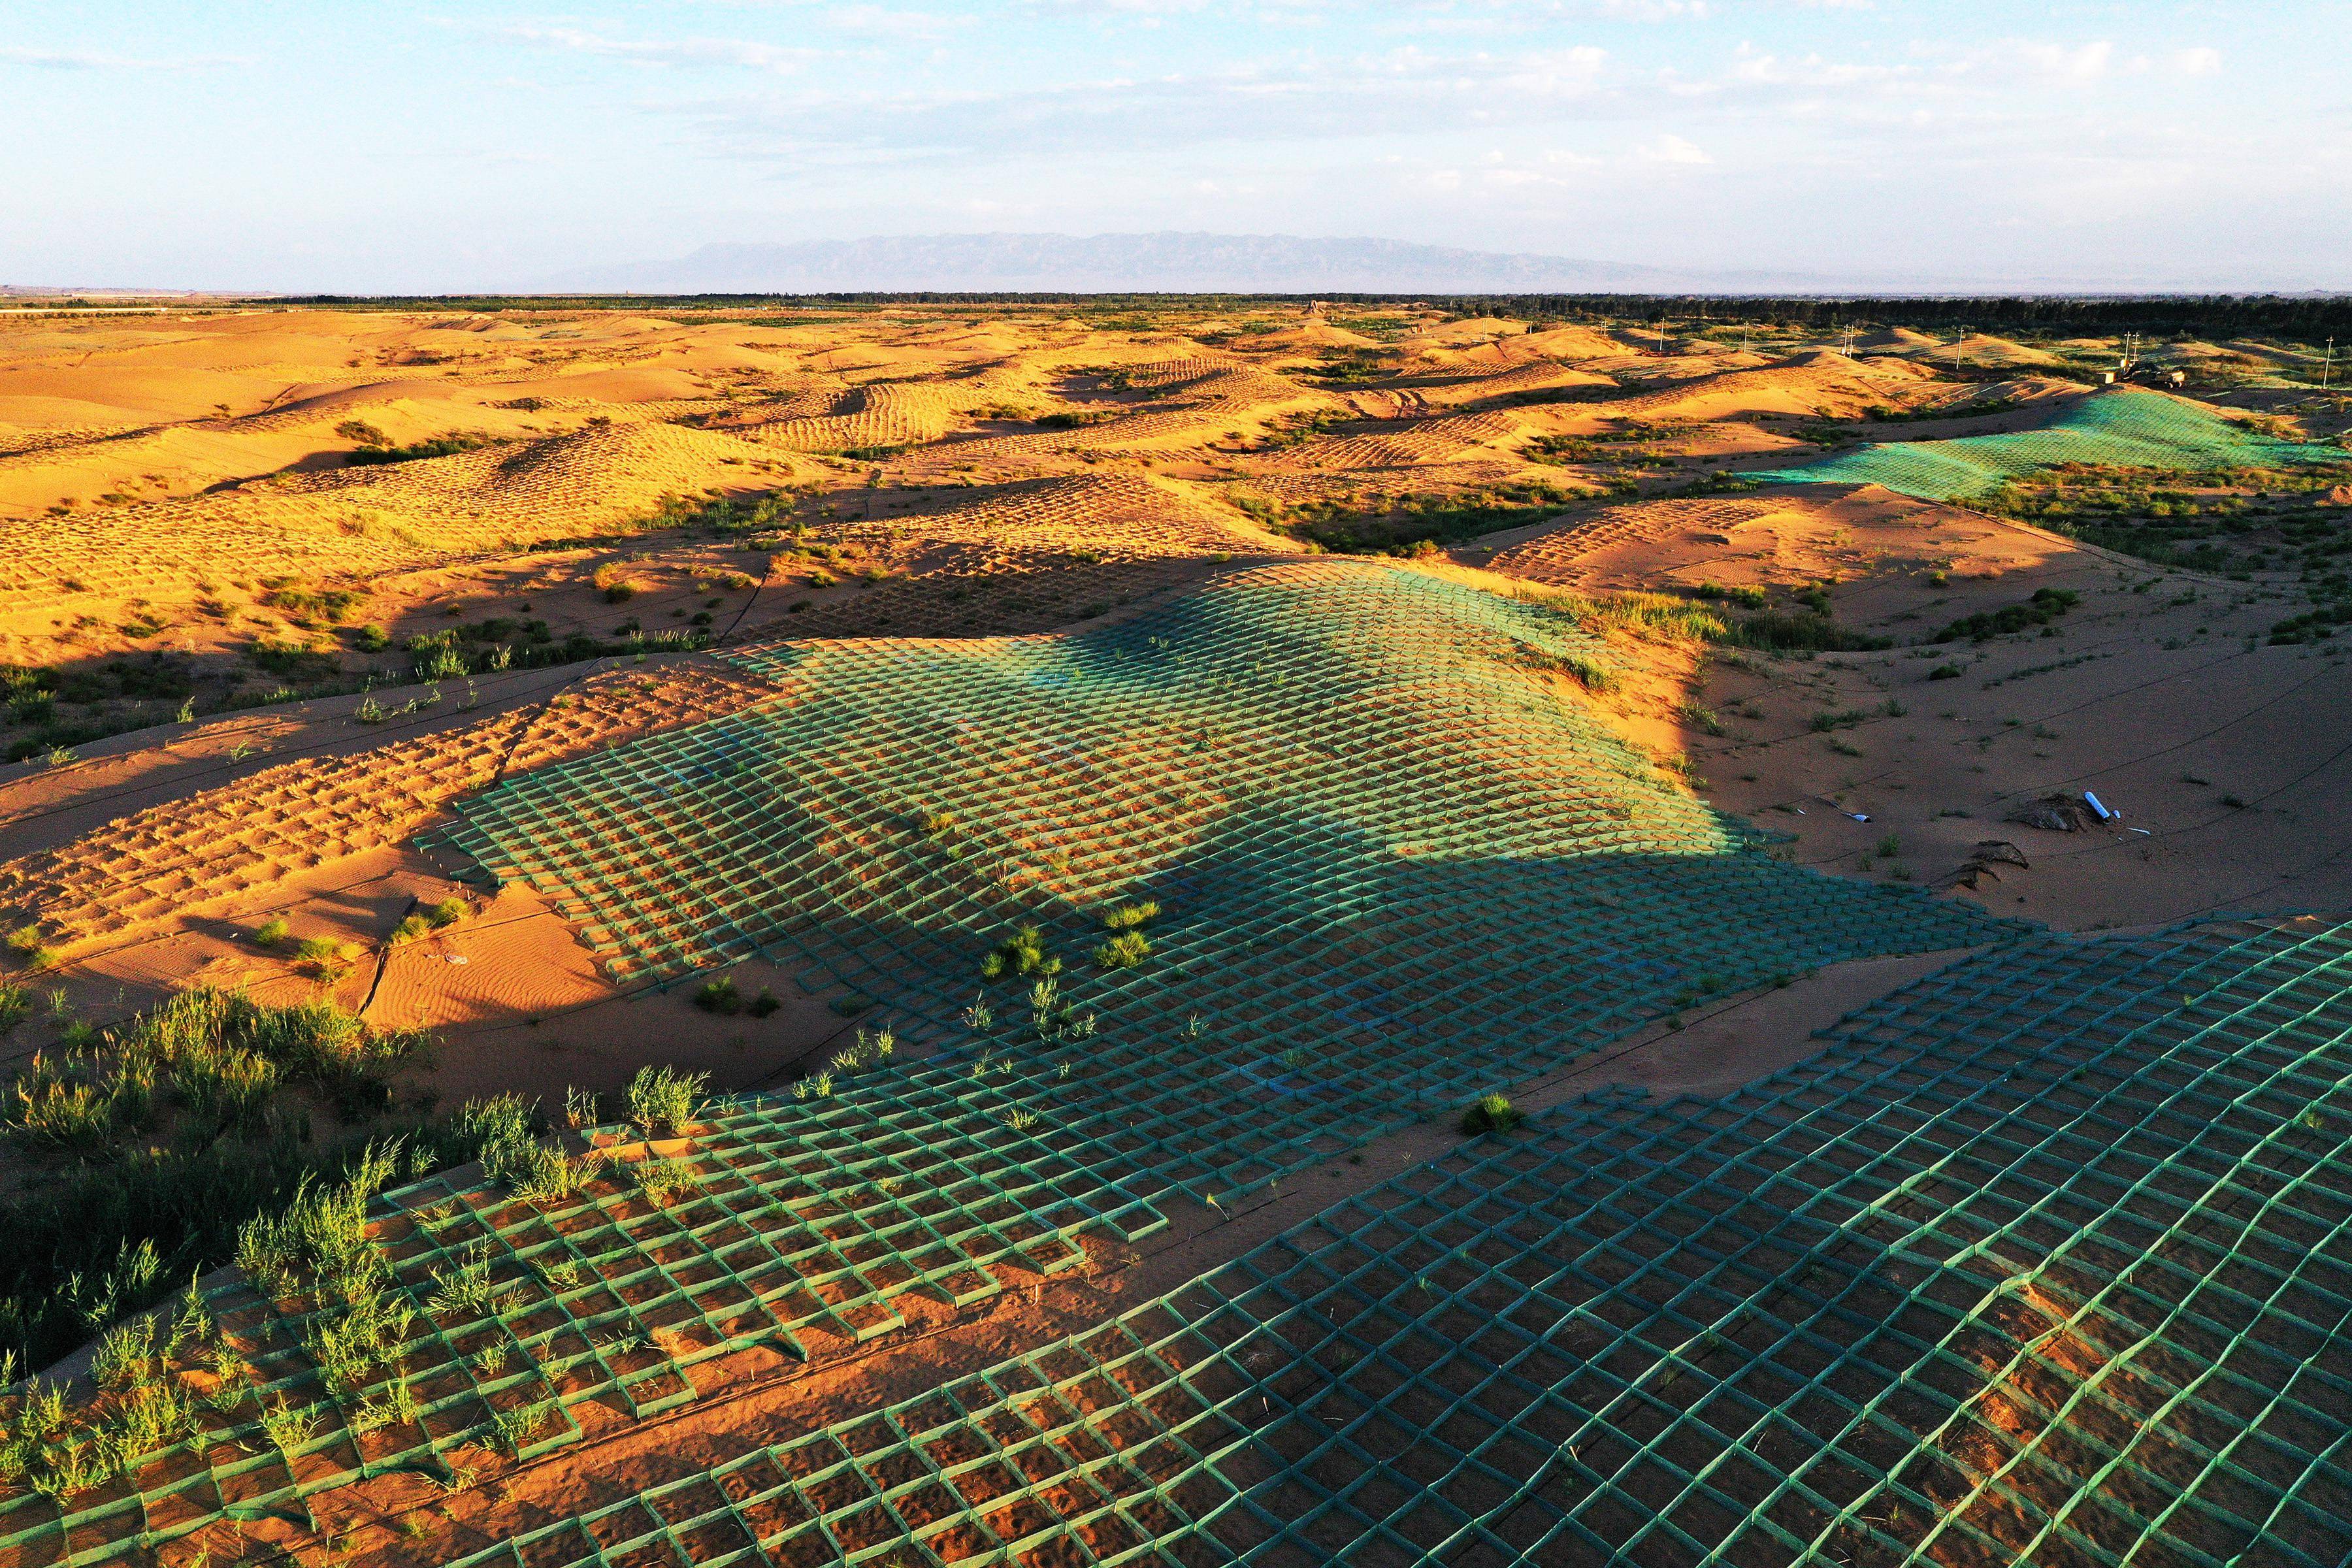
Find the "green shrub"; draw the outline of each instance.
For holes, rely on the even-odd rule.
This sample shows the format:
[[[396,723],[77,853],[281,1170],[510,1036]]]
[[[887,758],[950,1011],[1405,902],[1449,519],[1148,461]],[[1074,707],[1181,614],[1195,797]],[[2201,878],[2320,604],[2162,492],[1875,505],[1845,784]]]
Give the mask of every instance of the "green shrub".
[[[553,1400],[542,1399],[510,1409],[496,1409],[493,1413],[493,1424],[499,1444],[509,1456],[520,1457],[522,1451],[555,1418],[556,1405]]]
[[[1706,601],[1726,601],[1745,609],[1760,611],[1768,607],[1769,596],[1761,588],[1743,585],[1726,586],[1702,581],[1692,590],[1695,596]]]
[[[154,1327],[152,1318],[138,1317],[121,1323],[100,1336],[96,1346],[91,1365],[92,1377],[102,1386],[114,1389],[128,1388],[147,1373],[155,1359]]]
[[[1599,693],[1613,690],[1618,683],[1615,674],[1596,659],[1580,653],[1573,653],[1561,657],[1558,667],[1589,691]]]
[[[1036,974],[1052,975],[1060,973],[1061,961],[1047,952],[1042,930],[1034,926],[1023,926],[983,958],[982,968],[983,979],[993,980],[1004,977],[1025,977]]]
[[[1102,922],[1106,929],[1115,931],[1133,931],[1158,918],[1162,910],[1157,901],[1146,900],[1116,907],[1103,916]]]
[[[513,1285],[498,1285],[491,1278],[489,1258],[486,1252],[478,1252],[453,1269],[434,1271],[431,1275],[432,1289],[425,1301],[425,1311],[437,1320],[467,1320],[499,1316],[518,1300],[521,1292]]]
[[[1460,1121],[1460,1131],[1468,1135],[1506,1132],[1518,1126],[1525,1119],[1505,1094],[1498,1091],[1485,1094],[1465,1110]]]
[[[1732,639],[1747,646],[1780,651],[1871,651],[1892,647],[1890,639],[1861,633],[1837,624],[1825,614],[1808,610],[1790,612],[1769,612],[1742,618]]]
[[[458,1133],[475,1145],[486,1177],[491,1180],[508,1180],[528,1160],[527,1151],[537,1146],[536,1104],[516,1092],[507,1092],[465,1105],[458,1115]]]
[[[1120,932],[1095,948],[1094,958],[1098,966],[1108,970],[1124,970],[1138,966],[1150,954],[1151,948],[1149,939],[1139,931],[1129,930]]]
[[[256,1051],[239,1047],[225,1047],[186,1054],[172,1065],[173,1090],[196,1116],[223,1126],[249,1124],[256,1119],[281,1083],[278,1065]]]
[[[695,1184],[697,1179],[690,1164],[683,1160],[665,1158],[639,1162],[631,1168],[637,1184],[656,1205],[666,1205],[673,1194]]]
[[[431,438],[402,447],[389,446],[379,432],[374,442],[362,445],[344,458],[347,466],[374,466],[451,456],[488,445],[489,437],[477,435],[460,434]]]
[[[1981,612],[1956,620],[1928,639],[1934,643],[1945,643],[1963,637],[1980,642],[1997,636],[2007,635],[2053,623],[2079,602],[2079,595],[2073,591],[2047,587],[2036,589],[2029,600],[1990,612]]]
[[[402,945],[457,923],[470,910],[464,899],[452,896],[412,910],[395,927],[390,937],[392,945]]]
[[[319,1424],[319,1416],[310,1408],[291,1406],[282,1394],[262,1415],[262,1425],[266,1435],[276,1448],[289,1458],[301,1451],[312,1438]]]
[[[128,1073],[112,1070],[110,1065],[88,1051],[68,1051],[61,1054],[36,1053],[12,1081],[0,1123],[8,1132],[36,1146],[86,1153],[96,1152],[118,1135],[146,1126],[152,1111],[154,1081],[152,1068]]]
[[[660,1132],[676,1131],[689,1121],[709,1079],[708,1073],[687,1074],[667,1066],[647,1066],[640,1068],[626,1089],[630,1121],[649,1137]]]
[[[833,1055],[828,1065],[834,1072],[846,1079],[867,1068],[880,1065],[889,1059],[896,1047],[895,1033],[887,1027],[870,1035],[861,1026],[856,1031],[853,1045]]]
[[[292,680],[314,682],[330,679],[338,673],[339,666],[334,655],[310,647],[307,643],[260,638],[247,649],[247,656],[262,669]]]
[[[693,997],[694,1005],[705,1011],[730,1016],[742,1010],[743,1003],[732,975],[722,975],[708,981],[697,990]]]
[[[368,588],[322,588],[284,584],[270,588],[263,596],[264,601],[283,612],[296,624],[307,626],[320,623],[330,626],[341,626],[369,595]]]
[[[465,678],[472,671],[467,659],[453,647],[443,645],[431,647],[413,666],[417,680],[427,682]]]

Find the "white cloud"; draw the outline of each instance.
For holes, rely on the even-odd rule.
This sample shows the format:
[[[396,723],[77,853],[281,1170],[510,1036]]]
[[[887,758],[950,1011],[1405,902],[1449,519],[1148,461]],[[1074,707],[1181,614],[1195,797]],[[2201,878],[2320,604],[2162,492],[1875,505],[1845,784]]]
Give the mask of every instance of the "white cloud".
[[[12,63],[47,69],[73,70],[141,70],[178,71],[250,64],[250,60],[243,57],[211,55],[168,58],[137,58],[97,52],[42,49],[16,46],[0,46],[0,63]]]
[[[1686,165],[1710,165],[1716,161],[1705,150],[1683,137],[1673,133],[1665,133],[1637,149],[1637,155],[1646,162]]]
[[[690,37],[669,40],[629,39],[575,27],[518,23],[496,28],[499,35],[532,45],[652,67],[722,65],[770,71],[791,71],[824,54],[823,50],[729,38]]]
[[[757,158],[867,155],[879,146],[979,153],[1016,151],[1025,156],[1088,151],[1108,144],[1168,148],[1217,142],[1328,142],[1533,125],[1607,115],[1615,91],[1609,55],[1596,47],[1577,47],[1510,55],[1436,56],[1411,47],[1376,55],[1148,77],[1109,77],[1030,89],[756,95],[649,106],[698,124],[723,153]]]

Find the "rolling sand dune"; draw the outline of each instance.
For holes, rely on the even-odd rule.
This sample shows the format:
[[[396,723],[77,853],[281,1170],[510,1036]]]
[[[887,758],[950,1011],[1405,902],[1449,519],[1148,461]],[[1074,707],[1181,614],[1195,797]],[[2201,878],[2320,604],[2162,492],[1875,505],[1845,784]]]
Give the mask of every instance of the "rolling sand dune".
[[[2063,460],[2065,420],[2143,406],[2072,378],[2116,344],[1892,330],[1727,338],[1721,322],[1527,322],[1419,308],[1194,305],[374,312],[287,310],[0,324],[0,1040],[22,1072],[0,1184],[35,1194],[191,1141],[303,1162],[502,1093],[539,1108],[530,1146],[424,1142],[364,1217],[348,1271],[176,1254],[214,1315],[152,1352],[157,1385],[202,1394],[201,1440],[128,1439],[135,1479],[58,1478],[55,1444],[0,1478],[0,1563],[528,1563],[1276,1559],[1267,1498],[1321,1532],[1286,1561],[1501,1559],[1578,1509],[1577,1556],[1688,1555],[1945,1561],[1928,1511],[1864,1495],[1882,1472],[2007,1500],[1987,1530],[2064,1531],[2109,1496],[2110,1415],[2169,1433],[2162,1388],[2102,1377],[2126,1327],[2023,1215],[2114,1194],[2097,1272],[2198,1281],[2274,1203],[2275,1163],[2210,1203],[2193,1194],[2246,1148],[2332,1171],[2352,805],[2339,527],[2352,477],[2338,414],[2298,392],[2231,388],[2231,425],[2185,402],[2139,468]],[[29,1118],[89,1117],[142,1012],[194,985],[434,1031],[438,1047],[388,1064],[155,1055],[128,1131],[36,1139]],[[2231,1416],[2276,1456],[2340,1451],[2345,1417],[2299,1395],[2315,1298],[2232,1320],[2279,1375]],[[1722,1389],[1782,1401],[1827,1350],[1788,1350],[1787,1312],[1835,1319],[1839,1397],[1877,1400],[1867,1431],[1724,1438]],[[2141,1555],[2255,1562],[2276,1479],[2250,1461],[2198,1534]],[[2000,479],[1934,502],[1834,476],[1893,459],[1951,468],[1992,434]],[[1742,1537],[1713,1500],[1802,1473],[1808,1514]],[[656,1065],[710,1075],[670,1117],[614,1092]],[[2167,363],[2291,371],[2299,349],[2175,345]],[[2215,1129],[2228,1147],[2143,1213],[2132,1194]],[[68,1422],[121,1422],[140,1394],[79,1378]],[[2205,1485],[2208,1431],[2166,1449],[2184,1485]],[[1970,1245],[1920,1264],[1919,1228],[1946,1222]],[[1774,1296],[1717,1303],[1740,1258]],[[1656,1343],[1652,1278],[1686,1320]],[[2342,1194],[2297,1174],[2296,1217]]]

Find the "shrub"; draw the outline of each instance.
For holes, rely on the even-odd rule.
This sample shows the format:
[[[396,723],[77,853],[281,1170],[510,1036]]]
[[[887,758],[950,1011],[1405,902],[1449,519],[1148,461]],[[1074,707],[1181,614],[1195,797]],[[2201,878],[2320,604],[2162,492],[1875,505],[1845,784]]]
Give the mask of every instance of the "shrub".
[[[1838,625],[1824,614],[1807,610],[1791,612],[1768,612],[1745,617],[1738,625],[1734,639],[1748,646],[1780,651],[1873,651],[1892,646],[1888,638],[1871,636]]]
[[[1120,932],[1095,948],[1094,958],[1098,966],[1108,970],[1123,970],[1139,966],[1151,952],[1150,942],[1140,931],[1128,930]]]
[[[433,1288],[425,1302],[426,1311],[436,1319],[471,1319],[499,1316],[519,1298],[520,1292],[513,1285],[499,1286],[490,1277],[490,1260],[487,1253],[478,1252],[453,1269],[432,1272]]]
[[[456,924],[470,910],[464,899],[452,896],[428,905],[421,905],[404,917],[393,931],[390,941],[394,945],[400,945]]]
[[[485,1176],[492,1181],[507,1181],[530,1165],[530,1151],[537,1148],[536,1104],[515,1092],[507,1092],[463,1106],[457,1122],[459,1134],[476,1146]]]
[[[118,1132],[143,1126],[152,1110],[153,1081],[152,1071],[132,1075],[108,1072],[106,1065],[88,1052],[71,1051],[63,1054],[36,1053],[13,1080],[0,1122],[8,1131],[34,1144],[85,1152],[100,1149]]]
[[[278,1065],[252,1049],[226,1047],[188,1054],[173,1065],[172,1088],[196,1115],[222,1126],[247,1124],[256,1119],[281,1080]]]
[[[371,592],[365,588],[315,588],[289,584],[270,588],[264,595],[264,601],[283,611],[297,625],[308,626],[321,622],[331,626],[342,624]]]
[[[1949,642],[1963,637],[1979,642],[2054,622],[2079,602],[2079,595],[2073,591],[2047,587],[2036,589],[2029,600],[1990,612],[1981,612],[1956,620],[1928,639],[1935,643]]]
[[[1114,931],[1134,931],[1159,917],[1161,907],[1155,901],[1147,900],[1117,907],[1105,914],[1101,922],[1108,929]]]
[[[333,655],[310,647],[307,643],[259,638],[247,649],[247,655],[258,668],[287,679],[307,682],[326,679],[337,674],[339,667]]]
[[[742,1010],[743,1003],[732,976],[719,976],[705,983],[695,994],[693,999],[695,1005],[706,1011],[724,1015],[732,1015]]]
[[[523,1448],[554,1418],[554,1401],[543,1399],[511,1409],[498,1409],[493,1412],[493,1424],[499,1443],[510,1456],[520,1457]]]
[[[127,1388],[139,1380],[148,1370],[155,1353],[152,1319],[142,1317],[130,1320],[103,1333],[94,1350],[91,1374],[101,1386],[116,1389]]]
[[[640,1162],[632,1168],[637,1184],[656,1205],[666,1206],[672,1195],[695,1183],[697,1179],[690,1164],[683,1160],[665,1158]]]
[[[1746,609],[1763,611],[1769,605],[1768,595],[1762,589],[1745,585],[1724,586],[1703,581],[1693,588],[1694,595],[1703,600],[1713,601],[1726,601]]]
[[[708,1073],[687,1074],[667,1066],[647,1066],[640,1068],[626,1089],[631,1121],[649,1137],[659,1131],[674,1131],[691,1120],[695,1106],[708,1082]]]
[[[1587,690],[1598,693],[1613,690],[1618,683],[1613,672],[1595,659],[1583,654],[1573,653],[1561,657],[1558,666]]]
[[[466,658],[452,646],[438,645],[430,648],[414,666],[415,676],[421,681],[430,682],[441,679],[464,678],[471,672],[471,667]]]
[[[1024,977],[1035,974],[1052,975],[1060,973],[1061,960],[1047,953],[1042,931],[1034,926],[1023,926],[983,958],[982,971],[984,979],[992,980],[1007,976]]]
[[[38,971],[54,967],[61,956],[56,949],[47,944],[37,925],[26,925],[10,933],[6,940],[7,947],[21,956],[28,968]]]
[[[830,1058],[830,1066],[834,1072],[847,1078],[866,1068],[879,1065],[887,1060],[895,1051],[896,1041],[894,1032],[887,1027],[870,1036],[862,1026],[856,1030],[854,1044]]]
[[[310,1441],[319,1423],[318,1415],[309,1408],[291,1406],[282,1394],[262,1415],[262,1424],[265,1433],[274,1447],[290,1458]]]
[[[403,447],[385,445],[380,434],[377,442],[364,445],[345,456],[346,466],[372,466],[451,456],[488,445],[488,437],[476,435],[453,435],[424,440]]]
[[[1469,1135],[1508,1131],[1524,1121],[1524,1114],[1517,1110],[1506,1095],[1498,1091],[1486,1094],[1466,1109],[1461,1118],[1460,1130]]]

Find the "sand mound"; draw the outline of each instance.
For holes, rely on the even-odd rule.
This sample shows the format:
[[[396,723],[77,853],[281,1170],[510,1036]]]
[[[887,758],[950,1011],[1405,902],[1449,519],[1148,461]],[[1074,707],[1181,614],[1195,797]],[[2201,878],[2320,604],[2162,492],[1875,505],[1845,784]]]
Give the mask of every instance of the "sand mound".
[[[788,481],[793,471],[790,459],[730,436],[656,424],[593,426],[575,434],[390,465],[289,476],[194,500],[118,506],[88,516],[0,521],[0,610],[36,611],[79,594],[167,601],[211,593],[223,579],[248,576],[321,577],[401,572],[463,555],[625,528],[651,515],[670,497]]]
[[[1585,591],[1794,587],[1855,577],[1897,584],[1918,579],[1916,596],[1927,597],[1928,574],[1956,569],[1976,575],[2000,574],[2072,552],[2063,541],[1994,520],[1880,491],[1841,497],[1785,491],[1770,494],[1637,501],[1608,506],[1535,532],[1485,562],[1496,573]]]
[[[509,773],[519,773],[743,704],[772,693],[722,670],[688,668],[659,675],[617,673],[597,678],[550,708],[527,708],[414,738],[376,744],[363,727],[338,737],[338,753],[289,763],[112,822],[59,849],[0,864],[0,916],[11,931],[34,923],[53,944],[70,947],[184,919],[345,858],[407,840],[447,802]]]
[[[1591,412],[1646,419],[1724,420],[1766,413],[1853,418],[1870,407],[1906,404],[1921,390],[1916,374],[1905,366],[1885,374],[1864,366],[1839,353],[1822,349],[1759,368],[1716,371],[1659,389],[1592,405]]]

